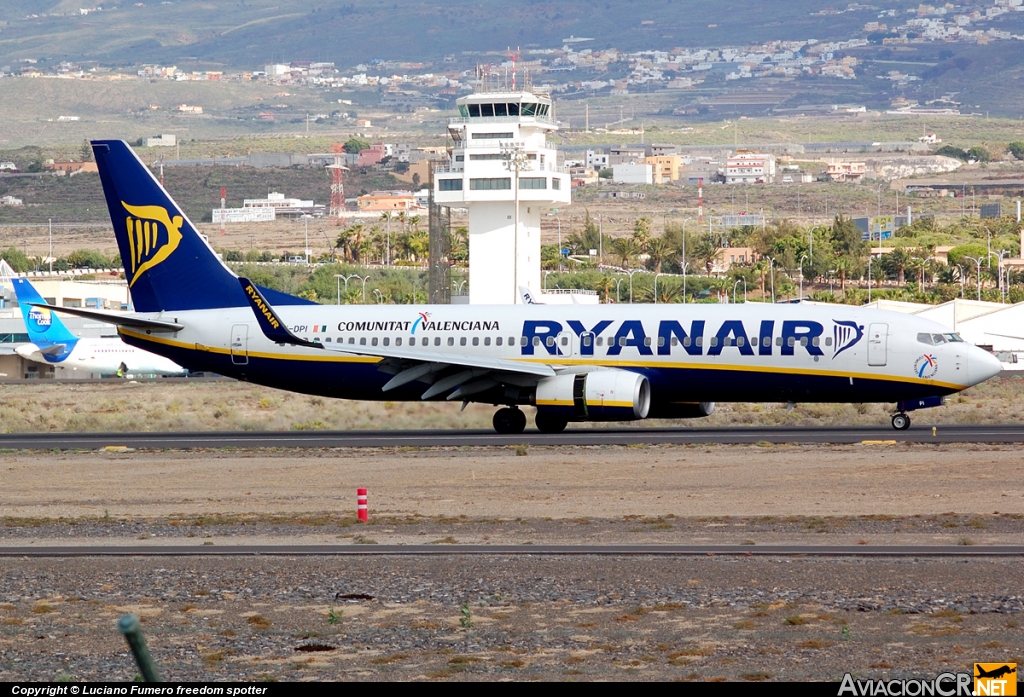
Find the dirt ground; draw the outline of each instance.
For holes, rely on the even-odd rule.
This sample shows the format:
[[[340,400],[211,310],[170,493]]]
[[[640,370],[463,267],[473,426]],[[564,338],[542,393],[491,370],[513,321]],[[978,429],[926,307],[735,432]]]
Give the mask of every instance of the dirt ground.
[[[351,513],[357,486],[369,488],[373,513],[386,516],[465,517],[476,519],[553,518],[618,518],[631,515],[689,518],[716,516],[835,516],[1024,513],[1024,465],[1015,446],[975,445],[914,445],[699,446],[332,449],[310,451],[13,453],[2,455],[3,487],[0,516],[7,518],[70,518],[130,516]]]
[[[1017,558],[555,557],[493,555],[484,557],[334,557],[5,559],[0,577],[0,680],[131,679],[135,669],[114,624],[124,612],[140,614],[150,647],[166,678],[177,680],[840,680],[847,670],[862,678],[931,677],[944,670],[966,671],[974,661],[1012,661],[1024,656],[1024,606]],[[1,453],[0,546],[297,543],[365,544],[715,543],[734,544],[1020,544],[1024,539],[1024,466],[1014,446],[962,445],[693,446],[367,449],[263,451]],[[355,522],[355,488],[369,488],[370,523]]]

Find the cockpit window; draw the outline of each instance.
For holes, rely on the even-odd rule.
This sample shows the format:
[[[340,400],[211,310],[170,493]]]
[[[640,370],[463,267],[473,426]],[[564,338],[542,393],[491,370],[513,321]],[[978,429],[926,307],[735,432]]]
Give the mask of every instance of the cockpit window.
[[[917,333],[917,340],[921,343],[929,345],[939,345],[952,342],[963,342],[963,340],[957,333]]]

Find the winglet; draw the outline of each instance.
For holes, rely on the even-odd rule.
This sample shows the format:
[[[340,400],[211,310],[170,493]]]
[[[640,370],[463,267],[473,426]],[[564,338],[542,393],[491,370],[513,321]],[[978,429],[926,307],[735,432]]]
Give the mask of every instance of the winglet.
[[[265,336],[273,342],[323,349],[322,344],[297,337],[289,331],[286,325],[259,291],[257,286],[244,277],[238,277],[239,282]]]

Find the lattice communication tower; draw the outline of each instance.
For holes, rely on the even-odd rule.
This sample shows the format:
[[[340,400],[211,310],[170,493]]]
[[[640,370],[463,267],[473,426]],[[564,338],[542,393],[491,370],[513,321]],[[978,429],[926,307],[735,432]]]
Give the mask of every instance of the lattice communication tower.
[[[345,201],[343,179],[343,172],[346,168],[342,164],[342,156],[344,152],[344,145],[337,143],[331,145],[331,150],[334,155],[334,162],[325,167],[331,171],[332,177],[329,216],[335,218],[341,218],[345,211]]]

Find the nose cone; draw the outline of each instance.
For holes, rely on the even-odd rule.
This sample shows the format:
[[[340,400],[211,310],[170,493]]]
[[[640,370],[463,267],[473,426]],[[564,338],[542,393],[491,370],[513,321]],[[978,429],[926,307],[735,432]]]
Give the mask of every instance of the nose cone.
[[[999,374],[1002,370],[1002,366],[999,360],[989,352],[977,347],[972,346],[968,354],[968,372],[967,370],[968,383],[971,387]]]

